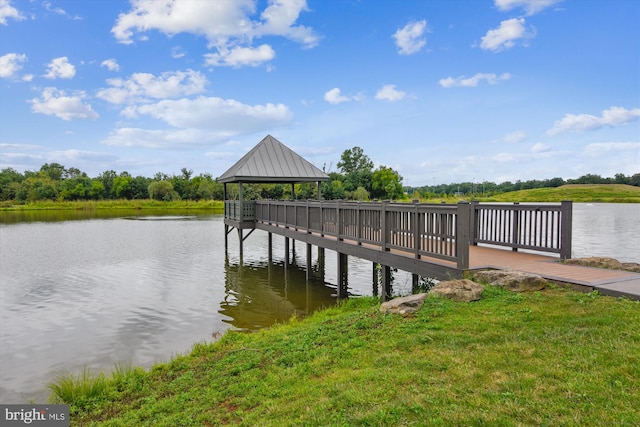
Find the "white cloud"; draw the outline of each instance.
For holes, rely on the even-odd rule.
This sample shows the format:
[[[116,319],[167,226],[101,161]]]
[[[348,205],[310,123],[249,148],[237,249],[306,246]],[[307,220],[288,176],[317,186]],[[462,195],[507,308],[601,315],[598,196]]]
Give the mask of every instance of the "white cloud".
[[[305,47],[315,47],[320,39],[311,28],[295,25],[300,13],[307,10],[306,0],[269,0],[267,7],[261,12],[259,20],[253,20],[252,16],[256,14],[256,2],[252,0],[227,0],[205,1],[177,0],[137,0],[132,2],[133,7],[129,12],[120,14],[111,32],[120,43],[131,44],[135,33],[141,39],[141,33],[157,30],[169,36],[180,33],[189,33],[205,36],[209,42],[209,47],[215,48],[217,52],[207,59],[213,65],[229,65],[233,66],[254,65],[273,58],[274,54],[271,46],[263,45],[257,48],[250,47],[253,39],[265,36],[281,36],[300,43]]]
[[[584,154],[590,157],[598,157],[610,153],[630,151],[632,155],[635,154],[636,159],[640,161],[640,142],[605,142],[601,143],[594,143],[590,144],[585,147]]]
[[[511,163],[515,161],[519,156],[518,154],[514,153],[499,153],[492,156],[491,159],[492,160],[499,163]]]
[[[427,23],[425,19],[417,22],[410,22],[402,28],[397,30],[392,36],[396,41],[396,45],[399,49],[399,54],[408,55],[418,52],[427,43],[423,36],[427,29]]]
[[[518,130],[505,135],[501,138],[497,140],[492,141],[492,142],[496,143],[504,143],[515,144],[524,141],[527,137],[527,133],[521,130]]]
[[[48,154],[48,158],[61,162],[82,161],[96,162],[113,161],[117,159],[115,155],[103,152],[90,151],[73,149],[66,150],[62,150],[52,151]]]
[[[186,53],[180,46],[176,46],[171,49],[171,55],[174,59],[178,59],[183,57],[187,54]]]
[[[233,100],[214,97],[200,97],[195,99],[165,100],[152,104],[132,107],[136,114],[148,115],[164,121],[174,127],[204,129],[232,134],[244,133],[248,131],[252,131],[285,124],[291,120],[292,114],[288,107],[282,104],[249,105]]]
[[[81,20],[82,18],[76,15],[72,16],[65,11],[64,9],[57,7],[53,7],[50,1],[44,1],[43,4],[44,8],[48,11],[68,18],[74,20]]]
[[[237,155],[233,152],[228,152],[230,151],[222,152],[218,151],[216,152],[207,152],[204,154],[206,157],[211,158],[217,160],[221,160],[232,159]]]
[[[170,149],[196,147],[217,144],[221,143],[227,137],[223,134],[195,129],[169,129],[155,130],[136,128],[118,128],[107,137],[102,143],[111,146],[136,147],[156,149]]]
[[[43,147],[39,145],[27,144],[18,144],[0,143],[0,148],[6,149],[23,150],[39,150]]]
[[[264,44],[256,48],[244,47],[235,47],[231,49],[220,48],[217,53],[205,54],[205,64],[213,66],[230,66],[236,68],[244,66],[257,66],[265,62],[272,60],[275,56],[275,52],[269,45]]]
[[[27,56],[25,54],[9,53],[0,57],[0,78],[12,78],[16,77],[17,72],[23,68],[21,64],[27,60]]]
[[[548,145],[543,143],[535,143],[531,150],[532,153],[541,153],[549,151],[552,148]]]
[[[493,73],[476,73],[473,77],[467,78],[460,76],[455,78],[449,77],[445,79],[441,79],[439,83],[443,88],[460,87],[475,87],[483,80],[490,84],[497,84],[499,81],[508,80],[512,77],[509,73],[504,73],[500,75],[497,75]]]
[[[333,88],[325,93],[324,96],[324,100],[332,104],[337,104],[345,102],[351,101],[351,98],[344,96],[341,94],[341,90],[338,88]]]
[[[23,20],[25,19],[23,15],[16,8],[12,6],[10,0],[0,0],[0,25],[7,25],[7,18],[11,18],[17,20]]]
[[[308,11],[306,4],[306,0],[269,0],[269,6],[261,13],[262,22],[256,24],[252,33],[256,36],[275,35],[280,35],[300,43],[309,48],[317,45],[319,41],[319,37],[315,34],[311,28],[303,26],[296,26],[294,25],[299,16],[302,11]]]
[[[185,148],[203,146],[220,143],[237,136],[268,131],[291,122],[292,114],[288,107],[282,104],[249,105],[233,100],[210,97],[200,97],[195,99],[165,100],[152,104],[128,107],[125,111],[131,118],[145,115],[162,121],[173,127],[168,129],[148,129],[124,127],[114,130],[109,137],[102,142],[108,145],[121,146],[135,146],[147,148]]]
[[[497,8],[502,11],[508,11],[520,7],[524,9],[528,15],[532,15],[542,11],[542,10],[560,2],[561,0],[494,0],[494,3]]]
[[[528,32],[525,27],[525,18],[511,18],[513,19],[503,20],[498,28],[489,30],[482,39],[480,47],[484,50],[491,50],[496,52],[510,48],[514,46],[516,41],[520,39],[525,40],[534,36],[535,35],[534,31]]]
[[[125,104],[137,102],[147,102],[152,99],[176,98],[181,96],[197,94],[203,92],[207,83],[207,79],[201,72],[190,70],[184,71],[166,72],[158,76],[148,73],[135,73],[128,79],[108,79],[107,83],[113,87],[99,90],[96,96],[113,104]]]
[[[115,59],[114,60],[113,58],[102,61],[101,66],[105,67],[110,71],[119,71],[120,69],[119,65]]]
[[[582,114],[578,115],[570,114],[566,114],[562,119],[555,122],[553,128],[547,131],[547,135],[555,135],[567,132],[585,132],[599,129],[606,126],[614,127],[626,124],[636,120],[640,117],[640,108],[629,110],[622,107],[618,107],[612,106],[610,109],[602,111],[602,115],[599,117],[588,114]]]
[[[47,65],[48,71],[43,77],[50,79],[62,78],[66,79],[70,79],[74,77],[76,71],[74,65],[68,62],[68,57],[60,57],[54,59]]]
[[[44,89],[40,99],[34,98],[28,102],[32,104],[32,111],[36,113],[40,113],[48,115],[53,115],[67,121],[74,119],[96,119],[99,117],[89,104],[83,102],[87,95],[82,91],[76,92],[69,97],[64,91],[49,87]]]
[[[133,33],[141,33],[152,30],[158,30],[168,35],[172,35],[184,32],[203,35],[214,44],[223,43],[228,37],[238,37],[249,33],[253,27],[253,22],[247,17],[255,12],[255,4],[253,0],[190,1],[182,0],[175,1],[167,0],[137,0],[132,2],[132,7],[131,11],[119,15],[116,23],[111,31],[117,40],[122,43],[132,43]]]
[[[384,85],[376,94],[375,98],[379,100],[384,100],[394,102],[402,99],[406,97],[406,93],[402,91],[397,90],[395,85]]]

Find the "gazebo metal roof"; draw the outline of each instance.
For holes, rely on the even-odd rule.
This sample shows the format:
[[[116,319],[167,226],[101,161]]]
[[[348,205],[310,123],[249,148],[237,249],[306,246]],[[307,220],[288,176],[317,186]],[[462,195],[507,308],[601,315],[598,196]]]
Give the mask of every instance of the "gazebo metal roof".
[[[282,183],[317,182],[329,180],[329,176],[279,141],[271,135],[267,135],[264,139],[219,177],[217,182],[224,183],[244,182],[249,183],[259,183],[263,182],[274,183]]]

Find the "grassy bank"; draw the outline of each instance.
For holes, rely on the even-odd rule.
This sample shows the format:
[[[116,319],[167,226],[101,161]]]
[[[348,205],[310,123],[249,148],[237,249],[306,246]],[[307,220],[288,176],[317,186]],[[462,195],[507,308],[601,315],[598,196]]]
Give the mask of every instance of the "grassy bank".
[[[170,202],[152,200],[148,199],[144,200],[126,200],[121,200],[81,201],[59,201],[61,202],[48,201],[29,203],[22,205],[16,205],[7,203],[5,206],[0,206],[0,211],[43,210],[146,210],[167,210],[171,209],[190,210],[209,210],[223,212],[224,208],[223,202],[218,200],[182,201],[168,201]]]
[[[145,371],[141,369],[119,369],[112,377],[87,380],[86,375],[57,382],[72,409],[72,425],[151,426],[208,425],[284,426],[289,425],[433,425],[437,426],[468,425],[514,426],[521,425],[587,426],[640,425],[640,303],[557,288],[529,294],[514,294],[488,285],[483,300],[472,303],[459,303],[431,296],[417,315],[407,318],[379,313],[379,302],[374,298],[351,299],[339,307],[252,334],[228,332],[217,343],[196,345],[191,353]],[[85,392],[74,394],[74,383]]]
[[[600,185],[577,184],[575,185],[567,185],[555,188],[544,188],[518,191],[501,194],[490,198],[482,199],[484,201],[509,202],[559,202],[565,200],[571,200],[575,202],[596,203],[640,203],[640,187],[614,184]]]
[[[573,184],[554,188],[544,188],[516,191],[504,193],[488,197],[483,197],[481,193],[471,198],[477,200],[484,202],[559,202],[565,200],[571,200],[577,203],[640,203],[640,187],[627,185],[611,184]],[[469,196],[459,197],[451,197],[445,198],[435,198],[422,201],[433,203],[439,203],[443,200],[448,203],[456,203],[461,200],[468,200]]]

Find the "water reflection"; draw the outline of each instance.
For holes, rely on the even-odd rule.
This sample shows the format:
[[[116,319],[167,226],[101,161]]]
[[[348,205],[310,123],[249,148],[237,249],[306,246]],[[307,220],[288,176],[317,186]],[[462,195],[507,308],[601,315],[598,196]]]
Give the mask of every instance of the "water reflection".
[[[186,209],[160,209],[146,210],[125,208],[127,209],[87,209],[49,210],[43,209],[8,211],[0,211],[0,224],[15,224],[25,222],[50,222],[73,221],[100,219],[113,219],[117,218],[158,220],[159,219],[169,220],[170,219],[201,219],[207,215],[218,214],[221,212],[214,210],[198,209],[197,211]]]
[[[231,263],[227,257],[225,261],[225,296],[220,305],[220,313],[228,318],[224,321],[241,330],[254,330],[287,320],[294,316],[302,316],[310,313],[315,310],[335,304],[335,290],[315,278],[307,280],[305,269],[299,266],[294,261],[287,266],[284,261],[276,262]]]

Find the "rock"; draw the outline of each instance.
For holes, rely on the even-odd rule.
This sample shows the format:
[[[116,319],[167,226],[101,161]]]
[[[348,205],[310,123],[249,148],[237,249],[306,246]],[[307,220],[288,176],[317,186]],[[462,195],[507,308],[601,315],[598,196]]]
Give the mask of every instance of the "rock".
[[[406,315],[413,314],[423,306],[425,298],[429,295],[426,293],[422,293],[413,295],[396,298],[381,304],[380,309],[381,312],[386,313]]]
[[[631,262],[623,263],[613,258],[607,257],[587,257],[583,258],[576,258],[563,261],[566,264],[581,265],[591,267],[628,271],[633,272],[640,272],[640,264]]]
[[[633,272],[640,273],[640,265],[639,263],[635,263],[629,262],[627,263],[622,263],[622,266],[623,270]]]
[[[579,258],[569,259],[564,261],[565,264],[579,265],[593,267],[601,268],[614,269],[618,270],[622,269],[622,264],[617,260],[612,258],[606,257],[587,257],[585,258]]]
[[[507,289],[514,292],[521,292],[538,291],[544,289],[547,284],[546,280],[540,276],[519,271],[509,270],[486,270],[477,272],[474,275],[474,279],[482,282],[487,283]]]
[[[439,295],[450,298],[456,301],[467,302],[475,301],[481,299],[481,296],[484,291],[484,287],[482,285],[466,279],[462,279],[458,280],[453,280],[440,282],[433,287],[430,292]]]

